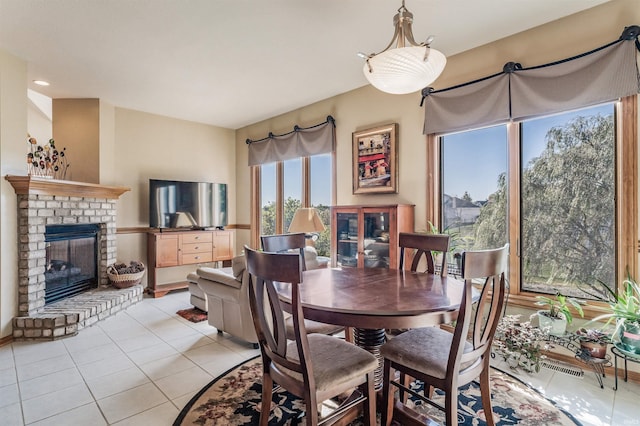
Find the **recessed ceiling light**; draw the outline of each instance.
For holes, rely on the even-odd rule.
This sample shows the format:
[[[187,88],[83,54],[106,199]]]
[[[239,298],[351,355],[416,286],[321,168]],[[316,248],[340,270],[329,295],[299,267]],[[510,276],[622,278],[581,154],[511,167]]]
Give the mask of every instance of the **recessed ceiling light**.
[[[50,84],[49,82],[42,80],[33,80],[34,83],[41,86],[49,86]]]

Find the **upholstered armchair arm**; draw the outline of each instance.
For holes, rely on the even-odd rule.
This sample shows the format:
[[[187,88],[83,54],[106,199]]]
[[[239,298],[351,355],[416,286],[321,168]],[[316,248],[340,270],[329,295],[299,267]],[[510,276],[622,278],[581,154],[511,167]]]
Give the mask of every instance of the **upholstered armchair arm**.
[[[204,287],[202,281],[203,280],[211,281],[222,284],[238,289],[242,286],[242,282],[237,280],[233,275],[230,268],[216,269],[208,267],[201,267],[197,269],[197,275],[200,277],[199,284],[206,293],[206,282]]]

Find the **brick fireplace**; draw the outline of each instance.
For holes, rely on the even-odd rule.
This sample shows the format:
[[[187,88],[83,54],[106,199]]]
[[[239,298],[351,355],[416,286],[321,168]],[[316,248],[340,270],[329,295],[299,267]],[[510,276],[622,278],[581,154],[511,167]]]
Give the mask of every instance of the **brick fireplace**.
[[[110,315],[142,299],[142,289],[140,285],[125,289],[116,289],[109,285],[106,268],[117,260],[116,239],[116,201],[128,188],[23,176],[6,176],[17,193],[18,221],[18,317],[13,318],[13,338],[18,339],[54,339],[76,334],[78,330]],[[88,290],[50,303],[45,303],[46,277],[51,275],[52,266],[45,234],[52,227],[63,228],[67,225],[92,225],[96,229],[95,256],[95,281]]]

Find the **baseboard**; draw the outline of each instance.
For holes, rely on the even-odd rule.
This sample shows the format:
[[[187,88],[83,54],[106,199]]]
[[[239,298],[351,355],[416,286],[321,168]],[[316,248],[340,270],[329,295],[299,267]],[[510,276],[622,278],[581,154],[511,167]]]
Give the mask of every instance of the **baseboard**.
[[[3,345],[9,344],[13,342],[13,337],[14,336],[10,335],[2,338],[0,338],[0,346],[5,346]]]

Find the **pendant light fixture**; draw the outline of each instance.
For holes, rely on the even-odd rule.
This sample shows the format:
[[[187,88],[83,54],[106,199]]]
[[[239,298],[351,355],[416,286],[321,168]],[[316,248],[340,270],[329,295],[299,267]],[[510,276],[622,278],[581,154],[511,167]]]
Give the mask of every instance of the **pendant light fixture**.
[[[446,58],[441,52],[430,47],[433,38],[431,35],[424,43],[416,43],[412,33],[413,14],[406,9],[404,0],[402,0],[402,5],[393,19],[395,32],[389,45],[382,52],[369,54],[358,53],[359,56],[366,60],[363,69],[364,75],[373,86],[382,91],[393,94],[406,94],[420,90],[432,83],[442,72],[446,63]]]

